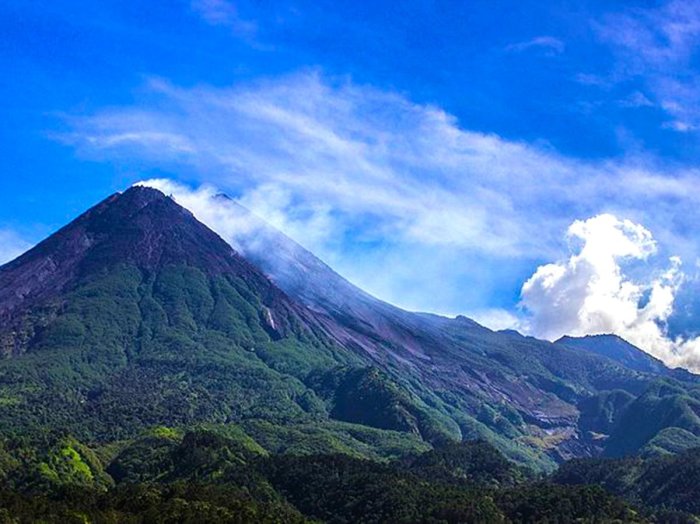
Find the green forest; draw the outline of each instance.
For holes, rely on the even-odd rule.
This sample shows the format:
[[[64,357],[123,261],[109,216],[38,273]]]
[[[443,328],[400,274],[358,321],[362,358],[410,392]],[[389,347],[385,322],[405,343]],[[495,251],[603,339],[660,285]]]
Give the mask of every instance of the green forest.
[[[626,463],[611,461],[578,461],[567,464],[552,476],[544,476],[511,462],[484,440],[445,444],[429,451],[409,453],[394,459],[372,459],[357,455],[314,452],[314,444],[321,436],[297,433],[296,450],[306,449],[307,453],[274,453],[258,442],[253,425],[250,432],[239,426],[209,426],[185,431],[159,426],[134,439],[94,450],[70,436],[48,437],[41,449],[24,447],[20,441],[4,441],[0,458],[0,471],[3,487],[0,491],[0,522],[315,522],[419,522],[434,523],[473,522],[696,522],[697,500],[687,500],[700,479],[700,450],[689,451],[683,458],[632,462],[646,473],[631,478]],[[683,482],[664,476],[668,460],[689,464],[682,474]],[[656,497],[646,498],[650,481],[656,484]],[[671,481],[672,491],[662,487]]]

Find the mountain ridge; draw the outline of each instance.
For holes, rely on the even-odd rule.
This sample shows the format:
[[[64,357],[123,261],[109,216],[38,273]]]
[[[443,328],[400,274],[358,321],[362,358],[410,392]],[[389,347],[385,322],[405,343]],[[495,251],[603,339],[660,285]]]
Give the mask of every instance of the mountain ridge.
[[[588,335],[581,337],[564,336],[558,339],[555,343],[609,358],[629,368],[640,372],[649,373],[672,377],[682,380],[697,380],[697,375],[683,368],[670,368],[664,362],[615,334],[602,334],[598,335]]]
[[[156,189],[136,187],[107,198],[25,254],[0,269],[0,421],[13,432],[40,432],[47,426],[71,431],[81,438],[110,441],[158,424],[184,426],[199,423],[253,423],[290,435],[293,427],[314,428],[328,444],[340,438],[362,452],[385,453],[393,445],[408,446],[484,438],[515,460],[546,470],[566,458],[601,454],[623,452],[626,427],[646,427],[634,445],[641,448],[669,428],[679,428],[674,435],[700,435],[699,394],[693,377],[659,375],[632,369],[609,358],[557,344],[492,331],[471,320],[403,311],[358,289],[309,252],[266,224],[253,228],[255,235],[234,248],[188,211]],[[649,427],[643,413],[653,405],[669,414],[659,425]],[[370,448],[356,439],[369,431],[375,436]],[[664,440],[659,436],[653,449],[664,449]]]
[[[503,344],[504,337],[509,337],[531,349],[534,344],[542,351],[550,352],[563,345],[549,343],[520,335],[516,337],[507,332],[495,334],[472,320],[461,317],[450,319],[431,314],[407,312],[374,298],[341,277],[311,253],[283,234],[273,229],[227,196],[224,205],[235,207],[249,221],[254,221],[255,240],[249,243],[244,235],[236,236],[235,243],[241,244],[243,253],[260,267],[279,285],[293,297],[344,324],[349,309],[356,315],[349,315],[353,323],[358,316],[364,320],[359,328],[371,339],[389,338],[400,345],[404,337],[419,345],[413,356],[417,356],[426,363],[432,363],[433,357],[420,338],[428,339],[427,347],[441,350],[454,344],[454,338],[444,337],[445,333],[460,332],[461,343],[466,335],[473,337],[476,332]],[[280,268],[279,259],[271,259],[268,255],[272,250],[263,248],[270,245],[283,246],[286,253],[296,254],[298,258],[289,255],[285,259],[286,265]],[[471,375],[478,381],[468,383],[468,387],[474,389],[483,388],[483,383],[491,380],[487,377],[490,370],[486,369]],[[626,369],[625,363],[603,354],[589,353]],[[681,380],[695,380],[691,374],[679,370],[670,374]],[[643,388],[627,383],[627,387],[639,395]],[[522,390],[515,392],[509,386],[508,398],[512,401]],[[649,373],[655,370],[632,369],[633,375],[629,378],[633,383],[635,372]],[[541,417],[539,424],[548,426],[547,417]],[[399,359],[412,356],[408,353],[398,355]],[[564,367],[557,367],[559,373],[569,371]],[[260,235],[270,238],[260,243]],[[315,285],[321,281],[325,285]],[[498,356],[509,359],[513,357]]]

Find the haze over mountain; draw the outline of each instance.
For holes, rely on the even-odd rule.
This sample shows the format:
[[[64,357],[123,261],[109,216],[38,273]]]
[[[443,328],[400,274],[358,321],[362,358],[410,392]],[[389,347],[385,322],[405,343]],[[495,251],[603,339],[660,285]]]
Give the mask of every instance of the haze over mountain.
[[[264,435],[306,425],[344,442],[347,447],[381,455],[396,453],[395,449],[484,437],[517,461],[547,469],[564,458],[605,454],[618,455],[645,449],[680,449],[695,442],[700,433],[700,393],[695,375],[641,371],[623,359],[509,333],[494,332],[468,319],[407,312],[371,297],[340,277],[309,252],[260,221],[236,251],[172,199],[152,188],[135,187],[111,196],[14,261],[0,268],[0,389],[0,419],[4,434],[35,435],[48,425],[90,441],[104,442],[135,436],[146,426],[238,422]],[[234,202],[227,202],[243,216],[252,217]]]

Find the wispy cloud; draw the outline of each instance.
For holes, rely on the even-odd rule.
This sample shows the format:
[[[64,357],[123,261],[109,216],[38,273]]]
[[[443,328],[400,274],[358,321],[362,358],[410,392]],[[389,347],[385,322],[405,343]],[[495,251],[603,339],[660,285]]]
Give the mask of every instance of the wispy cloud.
[[[11,229],[4,228],[0,228],[0,264],[3,264],[12,260],[30,248],[31,244],[22,238],[18,233]]]
[[[237,35],[242,37],[251,38],[255,36],[257,32],[257,25],[254,21],[243,19],[240,15],[238,10],[235,4],[227,0],[192,0],[191,5],[192,10],[201,16],[203,20],[212,25],[224,26],[229,28]]]
[[[554,55],[563,53],[566,47],[564,42],[557,38],[550,36],[538,36],[529,40],[509,45],[506,47],[506,51],[511,52],[523,52],[529,50],[540,50],[545,52],[550,55]]]
[[[134,131],[118,134],[112,134],[107,137],[102,136],[98,137],[85,136],[81,138],[97,147],[106,149],[131,144],[137,144],[146,145],[167,150],[173,153],[194,153],[192,145],[188,141],[187,137],[173,133],[153,131]]]
[[[648,9],[630,9],[609,15],[595,25],[598,34],[602,40],[611,46],[617,57],[615,70],[610,74],[616,82],[627,81],[631,78],[640,79],[658,101],[658,107],[668,114],[669,120],[665,127],[681,132],[695,131],[700,121],[700,76],[691,65],[698,55],[700,40],[700,2],[695,0],[687,1],[673,0],[661,6]]]
[[[619,104],[624,107],[636,108],[645,107],[654,107],[655,104],[649,99],[646,95],[639,91],[635,91],[625,98],[620,101]]]
[[[310,217],[332,210],[338,226],[354,229],[352,222],[360,217],[367,225],[366,234],[383,238],[387,236],[428,245],[449,245],[505,254],[514,254],[541,249],[541,237],[535,243],[516,216],[518,210],[543,197],[542,192],[561,193],[567,180],[575,177],[574,167],[552,153],[490,135],[460,129],[454,118],[437,108],[412,104],[402,96],[344,82],[332,82],[312,73],[227,89],[203,88],[181,89],[156,79],[150,87],[163,98],[159,109],[122,108],[71,121],[76,131],[63,137],[86,151],[112,151],[112,155],[139,156],[155,163],[179,159],[192,163],[204,177],[213,176],[222,187],[246,193],[252,202],[273,202],[287,212],[304,210]],[[536,181],[545,179],[551,185],[537,188]]]
[[[84,154],[130,161],[138,158],[142,165],[173,170],[199,182],[211,183],[243,199],[245,204],[318,254],[352,280],[380,297],[410,308],[449,312],[487,308],[494,291],[508,284],[517,290],[526,271],[539,261],[557,259],[562,253],[561,233],[575,219],[609,211],[652,226],[655,236],[666,246],[680,246],[678,254],[694,262],[699,245],[687,226],[700,220],[700,194],[693,190],[698,182],[697,170],[668,170],[646,158],[591,163],[566,157],[550,149],[462,128],[454,117],[437,107],[415,104],[401,95],[310,72],[226,88],[202,86],[184,89],[158,79],[151,81],[148,101],[69,120],[73,131],[64,137]]]

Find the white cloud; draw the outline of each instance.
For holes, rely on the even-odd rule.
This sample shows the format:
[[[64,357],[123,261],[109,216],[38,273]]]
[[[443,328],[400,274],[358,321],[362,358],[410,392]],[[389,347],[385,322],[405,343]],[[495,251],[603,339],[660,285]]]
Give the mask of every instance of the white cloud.
[[[611,45],[618,58],[616,67],[612,74],[613,79],[618,82],[636,78],[641,79],[649,90],[653,92],[659,107],[669,115],[670,121],[663,127],[681,132],[695,131],[700,121],[700,90],[700,77],[691,66],[700,49],[700,3],[696,0],[671,0],[663,5],[647,9],[632,9],[609,15],[600,23],[596,24],[597,31],[603,41]]]
[[[110,148],[132,143],[133,144],[139,144],[166,149],[174,153],[192,153],[193,149],[186,137],[173,133],[167,133],[155,131],[147,131],[143,132],[134,131],[108,135],[107,137],[93,137],[87,136],[82,138],[100,148]]]
[[[519,316],[512,312],[504,309],[491,308],[489,309],[479,310],[470,312],[467,316],[482,325],[494,330],[523,330],[522,320]]]
[[[12,230],[7,228],[3,229],[0,229],[0,264],[3,264],[12,260],[30,248],[31,244],[23,239],[19,234]]]
[[[663,127],[667,129],[671,129],[681,133],[685,133],[694,131],[698,128],[694,124],[690,124],[690,123],[678,120],[668,122],[664,123]]]
[[[212,185],[204,185],[194,189],[169,179],[151,179],[137,182],[135,185],[155,188],[172,197],[181,205],[191,211],[197,219],[212,229],[236,249],[241,250],[243,245],[251,246],[265,223],[297,237],[303,236],[309,238],[309,230],[312,234],[321,234],[324,230],[322,212],[309,219],[297,220],[291,211],[283,214],[280,210],[288,207],[288,195],[282,194],[274,195],[269,192],[265,194],[266,198],[261,198],[254,192],[236,200],[243,208],[232,204],[226,199],[220,200],[222,193]],[[266,216],[264,221],[257,217]]]
[[[542,35],[544,36],[538,36],[529,40],[512,44],[506,47],[506,51],[513,52],[521,52],[534,49],[544,50],[549,55],[562,54],[565,50],[565,43],[560,39],[550,36]]]
[[[412,309],[453,312],[489,308],[488,298],[506,285],[519,288],[521,275],[536,262],[561,256],[560,234],[575,217],[609,212],[654,225],[655,234],[662,244],[678,246],[678,254],[689,260],[697,258],[698,246],[690,226],[700,220],[697,170],[670,171],[645,158],[595,162],[567,158],[548,148],[465,129],[453,116],[434,106],[415,104],[399,94],[307,72],[291,76],[221,88],[202,86],[184,89],[158,79],[150,81],[148,97],[132,106],[118,107],[68,121],[73,131],[62,137],[85,155],[161,169],[195,182],[212,184],[241,199],[244,204],[316,253],[351,280],[384,299]]]
[[[151,109],[123,108],[72,121],[77,133],[63,137],[89,152],[142,157],[156,165],[176,161],[190,162],[203,177],[230,191],[246,193],[247,198],[277,204],[285,215],[293,209],[313,221],[333,209],[336,233],[341,233],[348,221],[357,217],[373,225],[366,233],[433,245],[451,245],[502,253],[515,253],[533,249],[521,222],[513,219],[518,209],[542,198],[533,189],[535,180],[547,180],[549,193],[556,193],[573,176],[575,167],[554,154],[491,135],[461,130],[453,117],[434,107],[415,105],[397,95],[343,82],[326,82],[317,74],[303,74],[272,82],[265,82],[231,89],[197,88],[186,91],[157,80],[150,87],[163,98],[161,107]]]
[[[145,159],[157,166],[171,166],[173,161],[193,164],[199,177],[232,192],[256,192],[259,200],[288,198],[286,208],[302,209],[310,216],[334,210],[336,224],[357,218],[370,223],[374,232],[425,244],[455,246],[502,254],[538,253],[556,244],[555,229],[559,207],[567,206],[569,214],[582,214],[599,206],[600,200],[615,194],[621,206],[651,195],[637,190],[645,184],[654,184],[654,192],[674,190],[698,178],[696,172],[678,173],[671,178],[647,169],[581,162],[562,157],[553,151],[461,128],[454,117],[434,107],[413,104],[399,95],[344,81],[332,81],[311,73],[226,89],[208,88],[181,89],[155,79],[150,86],[162,99],[148,108],[124,107],[72,121],[76,133],[63,137],[87,152]],[[627,187],[624,196],[617,189]]]
[[[622,337],[672,366],[681,366],[700,371],[700,340],[670,339],[667,333],[666,325],[673,311],[674,299],[683,280],[680,258],[671,256],[667,270],[650,275],[646,266],[641,279],[632,279],[628,274],[636,264],[644,266],[649,257],[657,253],[657,246],[650,231],[640,225],[605,213],[586,220],[575,221],[568,229],[567,236],[572,245],[573,252],[567,260],[540,266],[522,287],[522,305],[527,315],[519,326],[531,334],[553,340],[565,335],[577,336],[613,333]]]
[[[609,15],[604,23],[599,26],[600,35],[621,48],[635,53],[635,57],[628,66],[635,72],[649,65],[660,68],[670,65],[684,64],[693,56],[700,36],[700,4],[695,0],[686,1],[672,0],[660,6],[647,9],[630,9],[624,12]]]
[[[569,227],[567,236],[571,242],[582,242],[580,248],[565,263],[553,263],[541,266],[522,287],[522,303],[532,315],[531,328],[537,334],[549,339],[555,339],[565,334],[580,335],[595,332],[610,333],[635,322],[638,314],[637,305],[644,289],[624,279],[619,264],[620,260],[628,258],[643,260],[656,250],[650,231],[628,221],[620,221],[614,216],[605,214],[583,221],[576,221]]]
[[[203,20],[212,25],[225,26],[231,28],[233,32],[239,36],[249,38],[255,35],[257,31],[257,24],[252,21],[243,19],[240,15],[235,4],[227,0],[192,0],[191,5],[192,10],[201,16]]]
[[[639,91],[635,91],[625,98],[620,100],[619,104],[624,107],[634,108],[649,107],[654,107],[655,104],[645,95]]]

